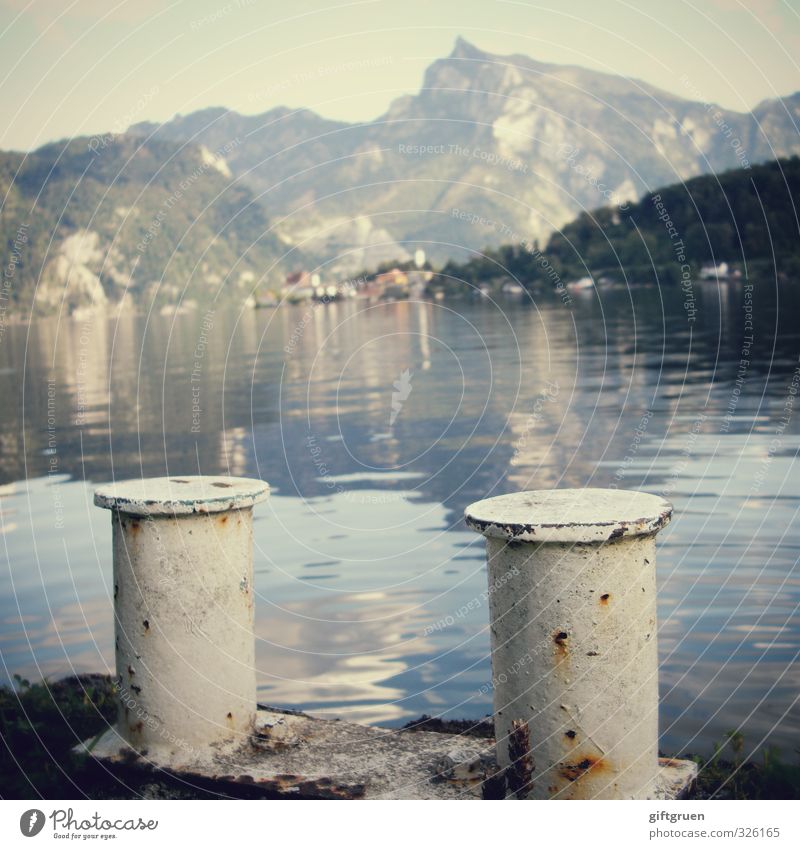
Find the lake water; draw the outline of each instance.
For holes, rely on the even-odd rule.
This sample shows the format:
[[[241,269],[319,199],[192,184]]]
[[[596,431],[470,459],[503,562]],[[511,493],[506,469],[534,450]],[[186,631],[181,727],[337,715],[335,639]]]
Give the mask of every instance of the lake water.
[[[206,473],[263,477],[272,484],[272,498],[256,510],[257,661],[261,701],[362,721],[397,725],[423,713],[475,718],[490,711],[487,607],[476,603],[486,586],[482,539],[463,527],[462,509],[475,499],[521,489],[618,485],[663,494],[675,504],[675,521],[660,535],[658,559],[663,749],[704,752],[730,728],[743,728],[746,754],[764,744],[792,751],[800,729],[797,656],[800,648],[797,513],[800,506],[798,367],[800,320],[797,287],[766,280],[749,291],[741,284],[695,284],[692,321],[679,290],[638,289],[576,294],[571,305],[544,294],[531,301],[352,302],[256,311],[221,306],[211,314],[49,320],[8,326],[0,346],[0,478],[3,561],[0,573],[0,646],[4,675],[51,676],[113,668],[110,516],[91,505],[94,485],[115,478]]]

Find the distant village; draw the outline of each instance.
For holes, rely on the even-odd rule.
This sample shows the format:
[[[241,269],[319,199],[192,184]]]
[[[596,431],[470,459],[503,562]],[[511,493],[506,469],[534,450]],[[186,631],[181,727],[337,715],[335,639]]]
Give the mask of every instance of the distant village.
[[[250,306],[261,308],[273,308],[285,303],[331,302],[359,298],[373,301],[430,298],[441,301],[446,295],[446,288],[436,283],[442,280],[429,264],[423,250],[416,250],[413,260],[341,280],[326,280],[321,273],[299,270],[287,274],[280,290],[259,294],[250,299]],[[525,290],[518,282],[508,280],[503,287],[504,294],[524,294]],[[488,282],[475,288],[473,294],[488,296],[492,287]]]
[[[283,285],[279,292],[260,294],[253,299],[253,307],[276,307],[282,303],[328,302],[358,298],[372,300],[399,300],[421,297],[427,294],[428,284],[433,280],[435,273],[427,262],[424,250],[417,250],[413,260],[387,269],[380,269],[374,273],[365,273],[342,280],[326,280],[320,272],[297,270],[286,275]]]

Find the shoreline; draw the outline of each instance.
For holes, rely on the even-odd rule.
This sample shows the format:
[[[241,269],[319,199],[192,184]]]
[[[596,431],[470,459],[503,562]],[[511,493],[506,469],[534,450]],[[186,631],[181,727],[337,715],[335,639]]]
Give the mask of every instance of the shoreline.
[[[161,799],[231,798],[203,784],[191,785],[162,776],[128,771],[109,782],[109,774],[72,752],[73,747],[98,735],[116,719],[116,702],[111,676],[99,674],[72,675],[52,682],[31,683],[15,676],[18,686],[0,685],[0,727],[5,745],[0,760],[5,781],[4,798],[32,798]],[[663,756],[694,760],[700,768],[698,782],[685,799],[800,799],[800,763],[784,763],[780,753],[767,749],[762,762],[742,761],[739,757],[745,743],[741,735],[730,734],[711,759],[689,754],[659,753]],[[432,732],[489,741],[494,737],[492,718],[451,720],[424,715],[405,724],[397,733]],[[264,797],[244,791],[242,798]]]

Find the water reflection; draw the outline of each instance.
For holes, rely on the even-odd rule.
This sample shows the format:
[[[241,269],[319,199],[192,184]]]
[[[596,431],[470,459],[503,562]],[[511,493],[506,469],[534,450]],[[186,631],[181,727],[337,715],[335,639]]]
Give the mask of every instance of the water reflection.
[[[124,316],[10,326],[0,351],[0,525],[6,563],[0,619],[0,648],[6,673],[52,674],[108,668],[111,661],[110,532],[106,515],[91,506],[93,481],[173,473],[256,475],[271,481],[273,497],[255,522],[259,685],[262,700],[370,721],[397,722],[426,711],[473,717],[489,711],[488,612],[478,600],[485,584],[481,541],[463,530],[460,517],[467,503],[490,494],[533,487],[611,485],[661,492],[675,502],[677,519],[663,535],[659,564],[664,748],[704,749],[741,720],[750,741],[789,746],[800,726],[796,711],[798,628],[797,546],[790,533],[800,504],[800,486],[791,473],[800,442],[797,411],[787,406],[798,361],[797,294],[765,282],[756,290],[753,352],[742,378],[745,294],[741,285],[697,289],[698,321],[689,324],[677,291],[600,291],[566,308],[560,300],[543,298],[535,303],[349,303],[259,311],[228,309],[178,316]]]

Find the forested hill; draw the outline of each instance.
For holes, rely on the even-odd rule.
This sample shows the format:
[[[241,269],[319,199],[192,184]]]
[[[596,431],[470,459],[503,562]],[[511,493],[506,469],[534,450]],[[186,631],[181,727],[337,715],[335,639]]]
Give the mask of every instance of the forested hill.
[[[800,274],[800,158],[794,157],[744,169],[738,168],[715,175],[706,175],[656,190],[636,202],[585,212],[550,238],[540,254],[531,244],[506,245],[460,266],[449,264],[443,272],[473,282],[502,276],[504,269],[524,283],[553,280],[556,272],[563,281],[590,275],[634,284],[638,282],[678,283],[685,263],[695,274],[703,264],[726,262],[744,271],[767,267],[788,274]]]
[[[774,257],[781,261],[800,254],[800,226],[798,222],[800,199],[800,158],[794,157],[743,170],[738,168],[719,175],[707,175],[661,189],[633,204],[616,209],[606,208],[582,215],[549,240],[547,253],[570,267],[581,259],[594,271],[613,271],[621,265],[627,269],[674,263],[679,241],[683,242],[688,262],[695,264],[726,261],[738,263]]]
[[[76,139],[67,143],[48,145],[28,154],[0,152],[0,196],[2,200],[1,234],[3,249],[3,305],[6,310],[39,313],[85,305],[113,305],[125,300],[177,303],[183,297],[208,300],[222,291],[245,296],[285,251],[272,231],[264,206],[229,173],[226,160],[231,144],[217,150],[121,135]]]

